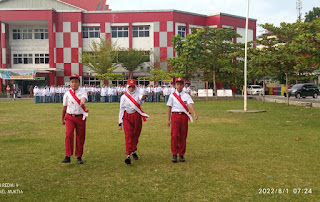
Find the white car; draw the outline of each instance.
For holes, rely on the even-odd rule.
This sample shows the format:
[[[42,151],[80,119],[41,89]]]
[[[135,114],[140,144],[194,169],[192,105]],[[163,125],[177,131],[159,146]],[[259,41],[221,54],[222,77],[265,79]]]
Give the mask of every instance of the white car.
[[[252,95],[262,95],[263,93],[263,88],[259,85],[248,85],[247,88],[247,94]]]

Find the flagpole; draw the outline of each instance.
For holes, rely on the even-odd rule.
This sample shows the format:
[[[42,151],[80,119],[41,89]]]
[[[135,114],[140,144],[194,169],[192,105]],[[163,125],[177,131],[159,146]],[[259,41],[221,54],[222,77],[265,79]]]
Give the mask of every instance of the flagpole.
[[[247,57],[248,41],[248,28],[249,12],[249,4],[250,0],[247,0],[247,10],[246,23],[245,40],[245,53],[244,70],[244,110],[246,113],[247,109]]]

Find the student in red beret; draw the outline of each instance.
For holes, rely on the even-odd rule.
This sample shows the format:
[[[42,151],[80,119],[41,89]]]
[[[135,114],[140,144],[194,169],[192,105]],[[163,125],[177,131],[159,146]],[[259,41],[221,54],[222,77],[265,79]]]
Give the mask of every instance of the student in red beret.
[[[167,104],[169,106],[168,113],[168,126],[171,127],[171,151],[173,155],[172,162],[177,163],[177,155],[179,155],[180,162],[186,162],[184,157],[186,149],[186,142],[188,130],[188,121],[193,121],[190,113],[188,107],[190,108],[196,121],[198,117],[193,106],[194,103],[190,95],[183,91],[184,83],[184,78],[177,78],[175,81],[175,87],[176,89],[174,93],[170,94]]]
[[[73,154],[74,144],[74,132],[76,129],[76,144],[75,155],[79,164],[83,164],[82,156],[83,154],[83,149],[85,141],[86,129],[86,117],[88,116],[88,112],[85,107],[85,103],[86,103],[88,99],[87,94],[84,89],[80,89],[80,76],[75,74],[70,76],[70,85],[71,89],[64,94],[63,99],[62,122],[62,124],[66,126],[65,151],[65,158],[61,163],[69,163],[71,162],[70,158]]]
[[[143,94],[141,94],[136,85],[136,80],[130,78],[127,82],[127,92],[121,96],[120,102],[119,121],[119,130],[122,130],[122,126],[125,134],[125,145],[127,157],[126,156],[125,163],[127,164],[131,164],[131,158],[130,156],[131,154],[134,160],[138,160],[138,156],[136,152],[137,150],[137,146],[139,138],[142,128],[142,121],[146,121],[149,116],[140,108],[146,96]]]

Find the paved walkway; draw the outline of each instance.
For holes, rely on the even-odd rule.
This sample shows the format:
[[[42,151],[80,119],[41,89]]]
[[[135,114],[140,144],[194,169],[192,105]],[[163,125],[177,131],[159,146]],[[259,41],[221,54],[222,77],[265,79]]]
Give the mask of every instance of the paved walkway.
[[[294,97],[290,97],[289,100],[289,105],[305,106],[309,108],[309,107],[313,107],[320,108],[320,99],[319,97],[317,98],[316,99],[311,97],[303,98],[298,99]],[[268,102],[281,103],[285,103],[287,102],[287,98],[283,96],[267,95],[265,97],[265,101]],[[250,99],[262,101],[264,97],[260,96],[249,96],[248,99]]]

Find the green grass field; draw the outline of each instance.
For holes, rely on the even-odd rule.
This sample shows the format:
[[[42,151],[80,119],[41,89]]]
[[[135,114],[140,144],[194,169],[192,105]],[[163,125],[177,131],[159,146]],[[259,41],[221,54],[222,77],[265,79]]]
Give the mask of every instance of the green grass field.
[[[144,124],[138,147],[139,160],[129,166],[124,163],[125,156],[124,133],[118,130],[118,103],[111,104],[105,103],[87,104],[90,112],[87,124],[87,132],[83,165],[78,165],[74,156],[70,165],[59,163],[64,157],[64,147],[65,129],[60,120],[62,104],[35,104],[30,101],[0,102],[0,183],[18,183],[19,187],[11,188],[0,187],[0,197],[0,201],[73,201],[81,199],[88,201],[319,201],[320,195],[319,129],[320,117],[320,109],[294,106],[288,107],[282,104],[264,103],[253,101],[248,102],[249,109],[265,109],[267,113],[249,114],[229,114],[227,110],[244,108],[241,100],[229,100],[227,101],[198,101],[194,104],[200,120],[190,124],[187,143],[186,162],[174,164],[171,162],[170,139],[170,130],[167,126],[167,108],[165,104],[145,103],[142,109],[151,116]],[[288,189],[288,193],[259,194],[259,188]],[[294,188],[304,188],[313,189],[311,194],[300,193],[294,194]],[[6,192],[10,189],[21,189],[23,194],[1,194],[3,188]],[[302,139],[297,141],[298,136]]]

